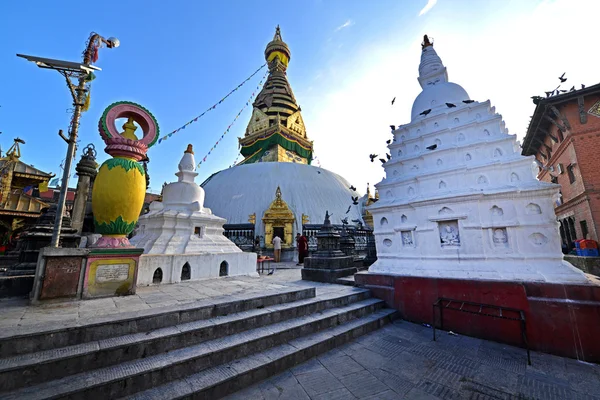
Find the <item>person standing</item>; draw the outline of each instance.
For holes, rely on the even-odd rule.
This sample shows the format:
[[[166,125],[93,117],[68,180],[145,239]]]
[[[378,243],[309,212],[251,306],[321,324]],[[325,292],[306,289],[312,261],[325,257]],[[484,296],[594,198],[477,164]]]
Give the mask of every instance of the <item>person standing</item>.
[[[281,239],[277,236],[275,236],[272,241],[272,242],[274,246],[274,262],[276,263],[280,262],[281,250]]]
[[[298,241],[298,245],[299,261],[297,265],[303,265],[304,261],[304,258],[308,256],[308,240],[305,235],[301,235],[297,240]]]

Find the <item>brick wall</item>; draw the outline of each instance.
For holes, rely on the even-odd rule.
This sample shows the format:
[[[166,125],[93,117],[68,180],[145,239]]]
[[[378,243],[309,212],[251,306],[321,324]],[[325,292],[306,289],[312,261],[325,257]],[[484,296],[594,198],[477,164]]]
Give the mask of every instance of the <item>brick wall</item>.
[[[564,133],[562,142],[559,128],[550,123],[545,126],[546,130],[559,141],[555,142],[547,135],[544,140],[545,146],[539,147],[542,152],[548,155],[547,146],[551,148],[551,156],[549,164],[538,152],[537,158],[545,164],[554,166],[554,172],[546,171],[541,171],[537,178],[550,183],[553,174],[555,175],[563,196],[563,204],[555,209],[557,217],[573,216],[575,220],[575,226],[578,238],[583,238],[581,226],[581,221],[587,221],[588,233],[588,239],[600,240],[600,118],[586,113],[600,99],[600,95],[585,96],[584,109],[587,119],[586,123],[582,124],[580,120],[580,110],[576,99],[556,106],[560,113],[566,117],[571,125],[571,129]],[[575,181],[571,184],[567,167],[575,163],[572,169]],[[558,174],[557,165],[562,164],[564,173]],[[561,120],[554,119],[562,124]]]

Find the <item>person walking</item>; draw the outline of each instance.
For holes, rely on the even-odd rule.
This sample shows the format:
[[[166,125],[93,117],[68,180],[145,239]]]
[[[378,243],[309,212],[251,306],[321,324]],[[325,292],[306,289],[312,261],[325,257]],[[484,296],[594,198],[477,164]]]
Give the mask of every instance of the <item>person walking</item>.
[[[298,245],[299,261],[297,265],[303,265],[304,263],[304,258],[308,256],[308,240],[305,235],[301,235],[297,240],[298,241]]]
[[[275,263],[279,263],[280,262],[281,252],[281,239],[277,236],[275,236],[272,241],[272,242],[274,246],[274,261]]]

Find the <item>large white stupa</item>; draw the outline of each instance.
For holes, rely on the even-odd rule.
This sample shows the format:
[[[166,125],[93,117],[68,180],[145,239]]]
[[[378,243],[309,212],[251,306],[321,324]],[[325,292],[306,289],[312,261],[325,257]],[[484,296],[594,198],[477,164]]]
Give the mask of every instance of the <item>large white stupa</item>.
[[[197,175],[192,145],[189,145],[178,165],[177,182],[170,183],[163,188],[163,199],[150,204],[148,213],[140,217],[137,233],[130,241],[135,247],[144,248],[144,254],[141,258],[138,276],[138,284],[157,283],[157,269],[160,269],[161,282],[173,283],[188,279],[195,279],[233,275],[256,275],[256,253],[243,253],[236,245],[223,235],[223,226],[226,220],[212,214],[210,209],[204,207],[204,190],[193,181]]]
[[[563,260],[558,229],[553,207],[553,198],[558,194],[559,186],[536,180],[532,168],[532,157],[522,157],[515,135],[509,135],[502,118],[488,102],[472,101],[461,86],[448,81],[447,71],[426,35],[423,45],[418,80],[423,90],[413,102],[411,122],[394,130],[394,140],[389,146],[392,158],[384,165],[386,176],[377,186],[381,200],[368,208],[373,216],[378,259],[370,268],[369,272],[425,277],[558,282],[586,282],[586,275]]]

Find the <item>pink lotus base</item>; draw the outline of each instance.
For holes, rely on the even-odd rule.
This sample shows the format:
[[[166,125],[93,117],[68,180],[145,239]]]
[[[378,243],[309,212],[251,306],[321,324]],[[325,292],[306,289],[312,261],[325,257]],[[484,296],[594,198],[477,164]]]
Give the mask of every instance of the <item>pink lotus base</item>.
[[[95,248],[133,248],[133,247],[126,236],[118,237],[103,236],[92,246]]]

